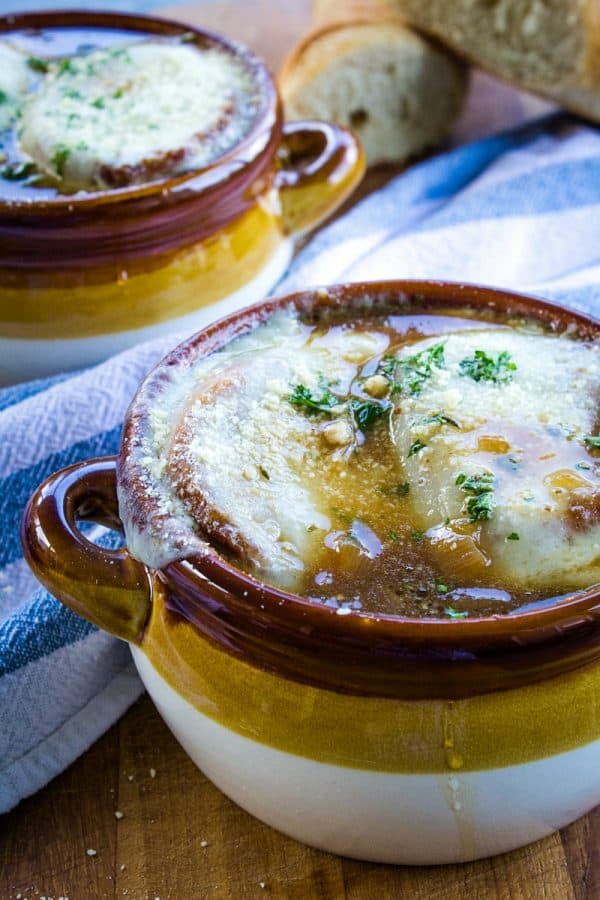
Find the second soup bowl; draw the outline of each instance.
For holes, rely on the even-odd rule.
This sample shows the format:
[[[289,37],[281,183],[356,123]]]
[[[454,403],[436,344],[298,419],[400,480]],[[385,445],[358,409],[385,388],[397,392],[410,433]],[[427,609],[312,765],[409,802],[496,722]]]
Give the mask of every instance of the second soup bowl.
[[[345,313],[359,317],[380,309],[397,316],[478,315],[525,318],[533,324],[597,341],[600,324],[583,315],[531,298],[484,288],[429,282],[390,282],[329,288],[264,303],[216,323],[180,346],[150,373],[128,412],[119,459],[90,460],[59,472],[38,489],[24,514],[23,547],[36,576],[62,601],[89,620],[129,643],[138,671],[163,718],[194,761],[218,787],[256,817],[307,844],[339,854],[381,862],[423,864],[459,862],[500,853],[538,839],[567,824],[600,802],[600,595],[597,586],[509,615],[422,619],[352,610],[345,613],[267,584],[231,562],[213,546],[152,571],[124,550],[107,550],[91,544],[79,528],[82,519],[120,528],[118,495],[140,523],[159,514],[131,460],[148,423],[148,401],[156,401],[173,372],[214,353],[286,308],[314,323]]]
[[[218,35],[158,18],[111,13],[63,11],[0,16],[0,38],[24,53],[36,70],[94,48],[121,47],[140,41],[185,42],[185,47],[225,54],[245,68],[259,95],[251,130],[207,167],[138,184],[65,194],[49,188],[31,185],[0,173],[0,384],[93,364],[133,344],[167,332],[190,333],[227,312],[263,298],[282,275],[290,261],[294,238],[319,224],[343,202],[363,176],[364,158],[358,142],[347,130],[327,122],[284,123],[275,84],[264,63],[246,49]]]

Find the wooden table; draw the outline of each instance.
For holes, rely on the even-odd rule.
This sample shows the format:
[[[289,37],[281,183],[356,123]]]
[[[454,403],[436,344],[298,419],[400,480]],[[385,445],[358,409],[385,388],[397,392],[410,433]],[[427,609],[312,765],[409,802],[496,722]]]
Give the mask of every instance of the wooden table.
[[[461,866],[411,868],[358,863],[304,847],[255,820],[222,795],[190,762],[145,696],[84,756],[40,793],[0,820],[0,899],[5,900],[67,897],[71,900],[95,900],[119,898],[130,900],[276,900],[507,900],[596,900],[600,895],[600,808],[556,835],[514,853]]]
[[[60,900],[96,900],[125,897],[129,900],[242,900],[267,897],[289,900],[550,900],[595,900],[600,899],[600,808],[557,835],[514,853],[466,865],[431,868],[405,868],[361,863],[335,857],[303,846],[255,820],[222,795],[190,762],[145,696],[66,773],[0,820],[0,900]],[[254,44],[275,66],[306,15],[307,0],[248,0],[227,0],[203,12],[188,3],[177,8],[178,17],[223,27]],[[395,173],[389,169],[372,173],[360,193],[364,195]]]

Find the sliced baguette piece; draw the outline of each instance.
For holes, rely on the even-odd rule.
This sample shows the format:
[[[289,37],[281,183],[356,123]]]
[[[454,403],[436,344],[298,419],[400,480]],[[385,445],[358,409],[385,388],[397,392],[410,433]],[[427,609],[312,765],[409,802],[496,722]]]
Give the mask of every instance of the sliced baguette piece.
[[[540,94],[594,121],[600,121],[600,0],[456,0],[391,0],[397,12],[417,27],[434,36],[475,64],[518,86]]]
[[[287,59],[280,74],[279,81],[286,117],[291,120],[310,118],[330,119],[351,128],[361,139],[369,165],[387,162],[403,162],[439,142],[449,130],[462,106],[467,84],[467,72],[465,66],[443,50],[408,28],[399,20],[365,20],[330,24],[310,33]]]

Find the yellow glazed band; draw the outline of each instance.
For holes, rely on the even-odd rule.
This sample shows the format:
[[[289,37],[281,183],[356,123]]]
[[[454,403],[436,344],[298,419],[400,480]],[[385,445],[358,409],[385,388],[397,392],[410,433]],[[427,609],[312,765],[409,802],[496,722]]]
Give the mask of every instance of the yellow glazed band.
[[[526,687],[454,701],[436,700],[405,701],[340,694],[279,677],[235,658],[198,633],[193,626],[167,610],[157,590],[142,647],[153,666],[172,687],[203,714],[243,736],[287,752],[325,763],[369,770],[415,774],[481,770],[525,763],[580,747],[600,737],[600,665],[594,665]]]
[[[25,272],[20,284],[14,284],[15,276],[0,270],[0,336],[5,338],[44,339],[87,337],[141,328],[184,316],[228,296],[253,279],[274,255],[284,239],[281,221],[265,202],[258,204],[217,233],[192,246],[157,260],[145,258],[125,271],[113,268],[44,272],[40,280],[34,272]]]

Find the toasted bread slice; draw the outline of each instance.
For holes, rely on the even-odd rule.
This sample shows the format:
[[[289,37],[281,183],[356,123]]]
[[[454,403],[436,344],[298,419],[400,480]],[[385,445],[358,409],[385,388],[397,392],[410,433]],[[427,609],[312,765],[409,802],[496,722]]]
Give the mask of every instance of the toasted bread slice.
[[[505,328],[450,334],[444,342],[442,367],[432,366],[432,374],[414,396],[401,396],[393,426],[399,455],[411,485],[418,527],[427,532],[429,543],[453,578],[473,581],[492,560],[496,571],[509,580],[517,575],[524,585],[547,587],[555,582],[578,589],[600,580],[600,516],[598,512],[600,473],[584,446],[585,435],[596,432],[597,397],[595,389],[600,373],[599,347],[548,336],[519,334]],[[414,345],[401,357],[428,349],[435,342],[427,340]]]
[[[37,166],[67,191],[104,189],[142,183],[164,176],[174,175],[207,165],[237,143],[252,126],[259,98],[252,74],[238,58],[220,49],[198,49],[195,45],[164,41],[143,41],[135,44],[105,49],[53,63],[38,90],[25,106],[20,134],[21,147]]]
[[[306,476],[312,443],[311,424],[286,401],[287,381],[282,379],[281,360],[277,368],[277,379],[274,385],[273,358],[257,356],[251,364],[234,365],[208,379],[184,410],[172,436],[168,457],[168,468],[173,488],[197,524],[210,541],[249,561],[260,571],[276,571],[281,583],[293,583],[303,564],[311,538],[311,528],[324,520],[311,495],[311,481]]]

